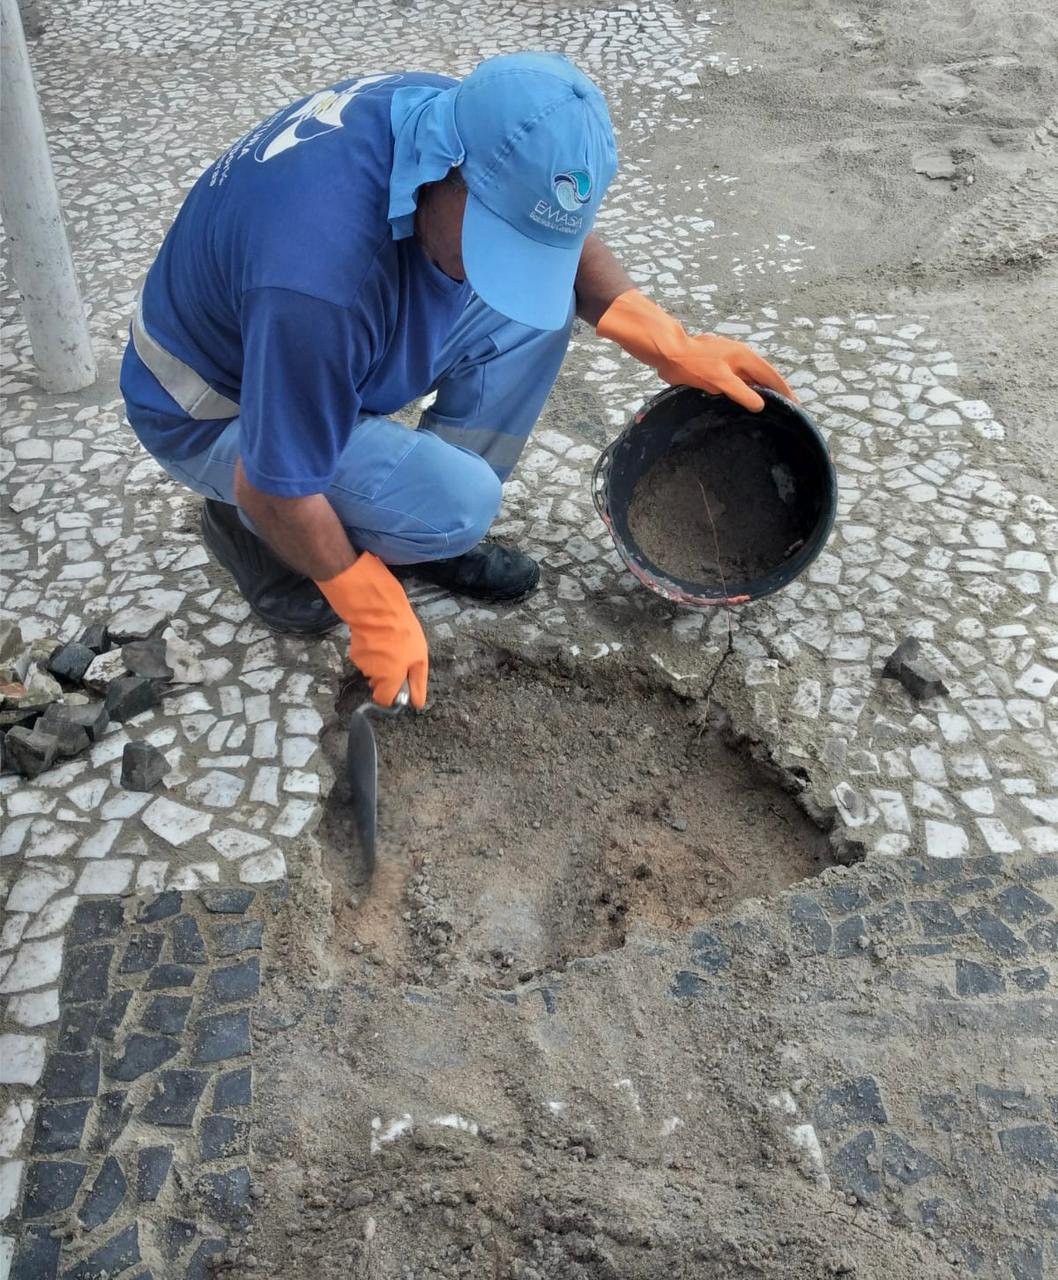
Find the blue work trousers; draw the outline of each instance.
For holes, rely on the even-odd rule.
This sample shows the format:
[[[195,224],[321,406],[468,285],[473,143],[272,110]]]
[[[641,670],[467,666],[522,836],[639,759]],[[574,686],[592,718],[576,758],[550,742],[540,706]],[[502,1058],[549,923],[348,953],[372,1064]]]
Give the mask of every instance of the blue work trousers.
[[[433,389],[437,394],[415,431],[383,416],[365,415],[356,422],[327,495],[355,548],[371,552],[389,564],[405,564],[458,556],[482,540],[500,507],[502,483],[514,468],[554,382],[568,346],[574,311],[561,331],[538,331],[504,318],[474,296],[441,352]],[[240,453],[240,421],[235,417],[208,450],[182,462],[158,461],[169,474],[202,496],[234,504],[235,465]]]

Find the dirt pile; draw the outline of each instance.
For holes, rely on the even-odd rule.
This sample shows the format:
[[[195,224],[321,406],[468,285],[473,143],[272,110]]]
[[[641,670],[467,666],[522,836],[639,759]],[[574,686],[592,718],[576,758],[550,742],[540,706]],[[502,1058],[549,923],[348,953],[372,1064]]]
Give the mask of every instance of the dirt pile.
[[[799,497],[797,480],[771,432],[761,426],[732,431],[713,430],[700,435],[693,444],[661,457],[637,484],[629,509],[629,529],[644,554],[670,576],[720,589],[752,580],[776,568],[801,547],[812,528],[812,506]]]

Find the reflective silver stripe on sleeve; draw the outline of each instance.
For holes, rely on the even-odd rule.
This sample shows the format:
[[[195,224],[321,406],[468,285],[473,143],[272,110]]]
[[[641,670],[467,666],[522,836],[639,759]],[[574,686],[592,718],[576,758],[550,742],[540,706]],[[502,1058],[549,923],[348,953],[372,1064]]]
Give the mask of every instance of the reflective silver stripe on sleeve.
[[[467,429],[436,424],[427,420],[423,429],[430,431],[446,442],[461,447],[479,455],[491,466],[499,470],[508,470],[515,466],[526,444],[526,437],[485,429]]]
[[[142,296],[137,301],[131,328],[134,349],[142,362],[150,371],[162,387],[191,418],[198,420],[229,419],[238,416],[240,409],[238,403],[217,392],[192,368],[162,347],[145,329],[142,312]]]

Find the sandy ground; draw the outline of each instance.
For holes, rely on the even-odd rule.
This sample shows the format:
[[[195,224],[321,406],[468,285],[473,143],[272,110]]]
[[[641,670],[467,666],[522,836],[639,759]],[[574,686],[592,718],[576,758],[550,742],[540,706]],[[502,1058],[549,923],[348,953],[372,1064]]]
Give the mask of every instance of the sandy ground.
[[[934,3],[771,3],[761,1],[722,8],[717,15],[745,62],[760,62],[760,75],[712,78],[706,89],[719,126],[696,150],[726,171],[745,174],[723,203],[724,224],[748,239],[753,228],[766,234],[780,220],[787,234],[813,245],[788,296],[809,316],[848,306],[907,308],[933,316],[969,380],[968,392],[990,399],[1008,427],[1008,438],[1040,478],[1054,480],[1058,382],[1052,340],[1058,325],[1058,87],[1058,14],[1051,5],[1014,8],[987,0],[938,0]],[[715,300],[719,311],[776,296],[776,280],[764,269],[745,271],[735,287],[722,280]],[[675,133],[659,141],[659,160],[674,167],[685,154],[686,140]],[[950,177],[930,178],[915,170],[931,161]]]

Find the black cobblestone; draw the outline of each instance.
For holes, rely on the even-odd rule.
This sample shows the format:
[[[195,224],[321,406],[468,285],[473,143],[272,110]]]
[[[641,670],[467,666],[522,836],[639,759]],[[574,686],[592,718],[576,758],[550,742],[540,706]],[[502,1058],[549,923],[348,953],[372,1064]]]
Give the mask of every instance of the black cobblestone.
[[[949,902],[942,899],[934,900],[913,900],[910,904],[911,909],[920,924],[923,933],[926,937],[935,938],[954,936],[964,932],[964,926],[961,920]]]
[[[229,923],[218,928],[214,934],[214,952],[219,958],[234,955],[243,950],[260,949],[262,945],[263,923],[258,920],[250,920]]]
[[[1002,975],[996,968],[965,959],[957,958],[955,962],[956,990],[959,996],[968,997],[1003,994],[1006,989],[1006,983]]]
[[[38,1154],[49,1154],[76,1149],[80,1146],[85,1123],[93,1102],[89,1100],[66,1103],[43,1102],[38,1112],[31,1151]]]
[[[240,1166],[235,1169],[220,1173],[207,1173],[199,1180],[198,1186],[209,1213],[221,1221],[240,1222],[245,1218],[250,1199],[250,1174],[247,1166]]]
[[[212,1160],[247,1154],[249,1146],[249,1127],[246,1122],[233,1119],[227,1116],[214,1114],[203,1120],[200,1136],[200,1147],[202,1160]]]
[[[63,1280],[109,1280],[141,1260],[138,1239],[138,1224],[133,1222],[85,1259],[63,1272]]]
[[[122,723],[159,704],[161,698],[159,690],[153,681],[145,677],[129,675],[116,677],[107,687],[105,697],[105,706],[112,720]]]
[[[95,1033],[99,1038],[109,1041],[113,1039],[120,1028],[131,1001],[132,992],[128,990],[121,990],[114,993],[107,1002],[98,1020]]]
[[[98,1021],[105,1006],[99,1003],[71,1006],[62,1011],[56,1045],[59,1050],[74,1053],[85,1052],[90,1048],[95,1035]]]
[[[834,930],[833,952],[836,957],[843,958],[862,953],[862,949],[859,944],[861,938],[866,936],[867,931],[866,924],[863,916],[858,914],[849,917],[842,921]]]
[[[209,1280],[217,1274],[216,1269],[211,1260],[216,1255],[223,1253],[228,1247],[227,1240],[219,1238],[210,1238],[202,1241],[192,1256],[184,1273],[184,1280]]]
[[[163,1186],[173,1158],[173,1149],[170,1145],[141,1148],[137,1153],[136,1194],[139,1200],[151,1202],[157,1199]]]
[[[872,1131],[864,1130],[832,1155],[828,1161],[828,1167],[831,1178],[842,1190],[853,1193],[859,1200],[869,1202],[876,1199],[881,1189],[881,1179],[877,1167],[876,1139]]]
[[[688,970],[680,970],[674,976],[670,989],[670,993],[677,998],[694,999],[700,999],[708,989],[706,982],[700,975]]]
[[[116,935],[122,927],[124,914],[124,904],[118,899],[85,900],[77,904],[73,913],[67,935],[69,945],[75,945],[107,939]]]
[[[249,1012],[245,1009],[202,1018],[195,1024],[191,1060],[195,1063],[210,1063],[244,1055],[250,1052]]]
[[[114,951],[114,946],[95,946],[72,949],[68,957],[61,987],[61,1003],[75,1003],[105,999],[108,993],[108,970]]]
[[[163,995],[154,996],[143,1017],[143,1025],[150,1030],[168,1035],[180,1035],[183,1030],[192,1002],[191,996]]]
[[[57,1274],[62,1239],[53,1235],[50,1227],[25,1226],[22,1231],[11,1273],[11,1280],[54,1280]]]
[[[75,641],[70,641],[58,648],[51,656],[47,664],[47,670],[61,679],[75,684],[80,682],[96,654],[90,647]]]
[[[829,950],[833,936],[833,930],[831,924],[819,903],[814,897],[806,894],[796,894],[790,900],[789,913],[794,939],[801,947],[811,953],[824,954]]]
[[[210,975],[206,991],[207,1006],[212,1006],[249,1000],[258,994],[260,987],[260,959],[255,956],[238,964],[214,970]]]
[[[99,1075],[99,1052],[94,1050],[89,1052],[77,1054],[53,1053],[49,1057],[43,1074],[42,1089],[44,1096],[56,1101],[79,1098],[94,1097],[98,1089]]]
[[[174,1127],[190,1127],[200,1098],[205,1087],[208,1077],[204,1072],[185,1070],[169,1070],[161,1073],[152,1093],[140,1114],[149,1123]]]
[[[139,923],[154,923],[174,915],[180,911],[182,906],[182,894],[176,890],[170,890],[161,893],[141,909],[136,918]]]
[[[196,921],[189,915],[180,915],[172,921],[171,927],[172,949],[172,959],[178,963],[195,965],[204,963],[207,959],[206,947]]]
[[[712,930],[701,928],[694,931],[690,936],[691,962],[695,967],[713,976],[725,970],[730,966],[732,956],[731,948]]]
[[[128,1188],[124,1173],[114,1156],[110,1155],[105,1160],[91,1188],[86,1196],[78,1215],[85,1229],[90,1231],[106,1223],[118,1209],[125,1197]]]
[[[1021,969],[1013,971],[1012,978],[1021,991],[1032,992],[1042,990],[1048,986],[1050,978],[1048,971],[1041,966]]]
[[[26,1185],[22,1213],[25,1219],[44,1217],[68,1208],[73,1202],[87,1171],[86,1164],[69,1161],[46,1161],[36,1160],[29,1164],[26,1176]]]
[[[128,1093],[124,1091],[111,1091],[100,1096],[98,1101],[94,1132],[91,1144],[92,1151],[108,1151],[123,1130],[132,1116],[132,1107],[127,1102]]]
[[[186,965],[170,964],[160,964],[151,971],[145,984],[145,990],[185,988],[193,984],[195,973],[194,969]]]
[[[256,895],[253,891],[245,889],[230,889],[206,888],[199,891],[199,898],[208,912],[220,914],[243,914],[252,903]]]
[[[1009,1119],[1015,1114],[1029,1118],[1038,1118],[1046,1114],[1046,1109],[1042,1100],[1031,1096],[1023,1089],[1005,1089],[978,1083],[975,1093],[978,1106],[982,1113],[994,1120]]]
[[[823,1128],[844,1127],[859,1123],[886,1123],[888,1118],[881,1097],[877,1082],[874,1077],[866,1076],[847,1081],[841,1085],[825,1089],[821,1094],[816,1107],[816,1121]]]
[[[1036,1220],[1042,1226],[1053,1228],[1058,1228],[1058,1192],[1045,1194],[1038,1202],[1036,1208]]]
[[[252,1100],[252,1068],[244,1067],[218,1076],[214,1090],[213,1111],[223,1111],[238,1107],[249,1106]]]
[[[1053,914],[1053,906],[1035,892],[1021,885],[1011,885],[993,899],[993,904],[999,916],[1009,925],[1019,925],[1028,920],[1034,920],[1041,916]]]
[[[1032,950],[1038,953],[1053,953],[1058,952],[1058,921],[1048,921],[1039,923],[1027,931],[1025,936]]]
[[[94,623],[87,626],[80,638],[79,643],[87,647],[96,655],[109,651],[111,646],[106,624],[100,623]]]
[[[110,1060],[105,1070],[109,1077],[126,1082],[135,1080],[149,1071],[155,1070],[176,1055],[180,1048],[180,1041],[172,1037],[133,1033],[128,1037],[121,1057]]]
[[[164,938],[160,933],[143,932],[133,936],[126,949],[119,968],[119,973],[136,973],[146,971],[156,964],[159,959]]]
[[[823,892],[822,898],[827,907],[841,915],[869,905],[870,899],[862,887],[854,883],[832,885]]]
[[[977,934],[995,953],[1005,958],[1019,958],[1025,955],[1027,950],[1025,943],[1014,934],[993,912],[983,907],[976,907],[967,912],[966,919]]]
[[[159,1234],[159,1247],[163,1257],[170,1261],[177,1259],[196,1237],[195,1223],[174,1217],[167,1217]]]
[[[1050,1125],[1042,1124],[1000,1131],[999,1138],[1001,1150],[1013,1163],[1040,1171],[1058,1174],[1058,1136]]]

